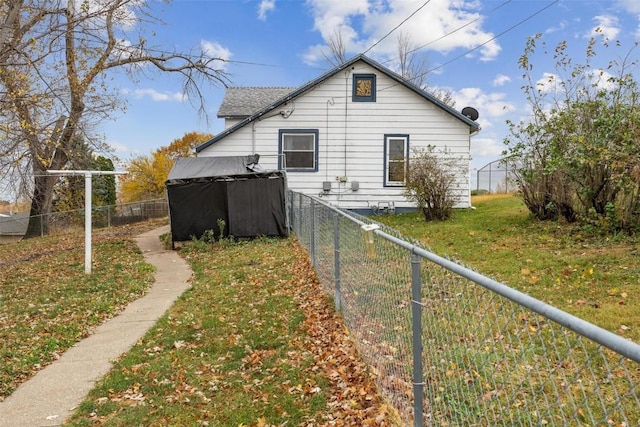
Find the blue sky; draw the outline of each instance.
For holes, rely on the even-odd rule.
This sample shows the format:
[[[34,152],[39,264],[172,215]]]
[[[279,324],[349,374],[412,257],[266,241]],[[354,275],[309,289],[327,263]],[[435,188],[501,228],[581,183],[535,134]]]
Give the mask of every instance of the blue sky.
[[[229,75],[233,86],[300,86],[331,68],[321,55],[329,36],[340,30],[344,36],[349,57],[364,52],[377,43],[366,55],[392,68],[399,33],[407,35],[415,46],[425,46],[417,51],[427,59],[428,86],[453,92],[457,110],[470,105],[479,111],[482,131],[472,139],[472,169],[480,168],[489,162],[500,158],[507,129],[504,121],[525,118],[529,109],[521,88],[524,82],[518,64],[527,38],[539,32],[551,47],[565,39],[577,63],[583,61],[586,43],[598,27],[609,40],[620,40],[621,47],[609,49],[597,59],[603,68],[612,57],[627,55],[635,41],[640,41],[640,0],[631,0],[337,0],[175,0],[171,3],[154,2],[152,8],[165,25],[152,27],[155,34],[148,44],[166,49],[204,49],[213,56],[225,59],[220,65]],[[178,78],[153,74],[134,82],[118,78],[117,84],[128,105],[126,112],[115,114],[113,121],[105,122],[100,130],[119,158],[125,160],[138,155],[146,155],[191,131],[219,133],[224,123],[215,116],[224,92],[223,85],[205,90],[209,123],[199,118],[196,110],[181,94],[181,84]],[[551,58],[537,58],[534,62],[534,78],[544,79],[555,72]],[[383,39],[395,26],[401,26]],[[631,53],[636,58],[640,51]]]

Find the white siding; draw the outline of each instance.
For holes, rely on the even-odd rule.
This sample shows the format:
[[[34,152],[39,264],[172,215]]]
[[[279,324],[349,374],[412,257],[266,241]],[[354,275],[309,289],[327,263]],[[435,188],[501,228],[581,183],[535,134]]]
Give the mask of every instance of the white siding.
[[[267,169],[275,169],[278,165],[279,129],[317,129],[319,135],[318,172],[287,172],[289,188],[308,194],[318,195],[345,208],[363,208],[383,202],[394,201],[396,208],[413,206],[403,197],[403,188],[384,187],[384,137],[388,134],[408,135],[410,148],[432,146],[439,150],[448,149],[455,157],[464,159],[458,174],[458,207],[469,207],[469,127],[460,120],[363,62],[357,62],[347,77],[341,72],[319,84],[285,107],[294,111],[285,119],[277,110],[248,125],[201,151],[200,156],[242,155],[256,153],[261,155],[260,164]],[[352,73],[375,73],[377,77],[376,102],[351,102],[351,79]],[[332,191],[328,194],[322,194],[323,180],[332,182]],[[352,181],[359,181],[359,191],[351,191]],[[338,177],[346,177],[346,183],[339,182]]]
[[[225,118],[224,125],[225,129],[227,129],[233,126],[234,126],[242,121],[241,119],[237,119]]]

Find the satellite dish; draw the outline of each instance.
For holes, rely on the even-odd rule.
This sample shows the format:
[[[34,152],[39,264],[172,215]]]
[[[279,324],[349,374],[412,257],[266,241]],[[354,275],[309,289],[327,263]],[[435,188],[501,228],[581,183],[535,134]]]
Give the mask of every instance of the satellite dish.
[[[466,107],[462,109],[462,114],[466,117],[474,121],[478,119],[479,115],[478,111],[474,108],[470,107]]]

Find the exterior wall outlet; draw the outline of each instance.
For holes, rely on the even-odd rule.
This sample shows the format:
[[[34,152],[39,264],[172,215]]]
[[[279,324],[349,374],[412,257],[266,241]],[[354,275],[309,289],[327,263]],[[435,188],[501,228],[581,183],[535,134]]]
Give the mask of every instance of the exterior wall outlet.
[[[346,183],[348,180],[349,179],[345,176],[341,176],[337,177],[337,180],[342,183]]]
[[[322,184],[323,191],[327,192],[331,190],[332,184],[330,181],[324,181]]]

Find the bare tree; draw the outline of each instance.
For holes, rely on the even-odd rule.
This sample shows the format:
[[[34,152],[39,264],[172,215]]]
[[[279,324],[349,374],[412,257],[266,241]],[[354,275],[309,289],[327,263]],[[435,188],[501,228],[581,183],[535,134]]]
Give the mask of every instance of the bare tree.
[[[322,54],[324,58],[331,66],[336,67],[343,63],[347,61],[346,51],[346,47],[345,43],[342,29],[336,29],[327,41],[327,46],[328,52],[323,50]]]
[[[405,33],[400,33],[397,38],[397,57],[398,71],[401,76],[415,85],[421,88],[425,88],[427,77],[427,62],[425,58],[418,55],[409,35]]]
[[[405,33],[400,33],[397,38],[397,63],[396,65],[398,73],[405,79],[421,89],[427,91],[446,104],[452,107],[456,104],[451,91],[435,88],[429,86],[427,77],[428,73],[428,62],[426,58],[418,53],[419,49],[413,42],[410,36]]]
[[[121,69],[134,78],[140,73],[154,71],[176,74],[183,79],[183,91],[204,114],[204,99],[201,89],[203,84],[227,84],[228,77],[220,66],[222,59],[209,57],[203,50],[190,52],[164,51],[150,46],[145,31],[150,24],[159,22],[144,0],[0,0],[0,16],[5,16],[0,32],[0,173],[18,177],[31,192],[31,217],[25,238],[48,232],[48,222],[43,215],[51,212],[53,191],[56,178],[46,174],[46,169],[63,169],[73,154],[75,135],[86,132],[90,123],[110,116],[121,104],[117,89],[110,82],[111,74]]]

